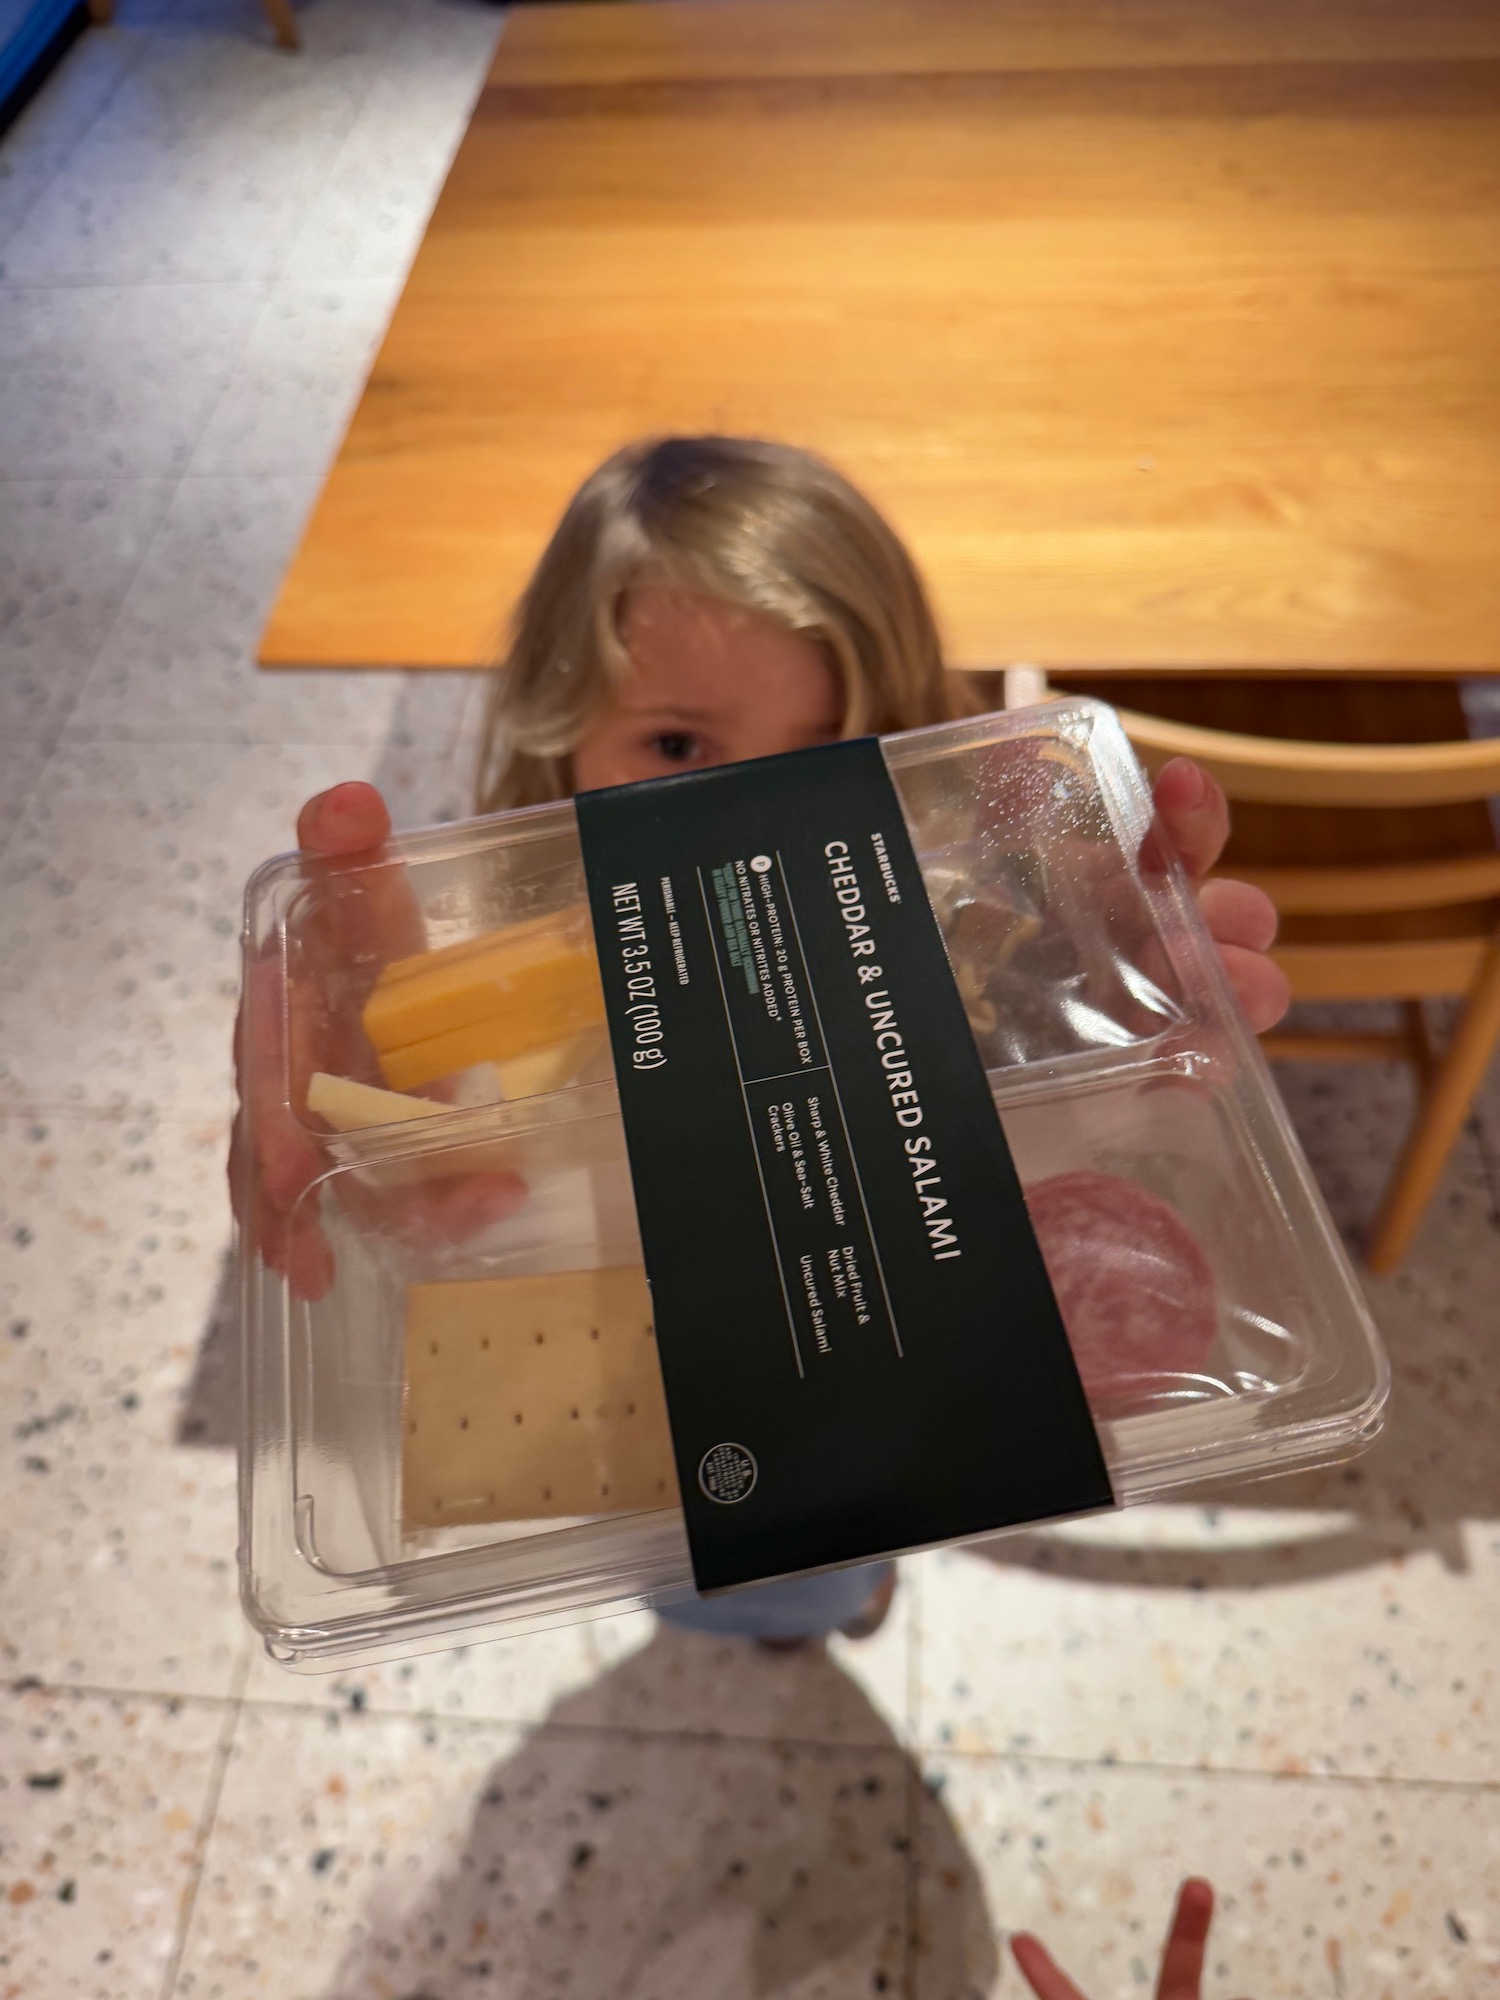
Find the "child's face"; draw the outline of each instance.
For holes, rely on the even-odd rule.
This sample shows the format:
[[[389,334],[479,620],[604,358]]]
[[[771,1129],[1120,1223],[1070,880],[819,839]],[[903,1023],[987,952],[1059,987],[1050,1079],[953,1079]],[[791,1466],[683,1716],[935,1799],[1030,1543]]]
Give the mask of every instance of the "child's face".
[[[836,674],[814,642],[760,615],[713,599],[659,586],[642,586],[628,593],[622,612],[622,638],[633,669],[614,704],[591,723],[573,756],[574,789],[585,790],[770,755],[836,739],[842,727],[842,698]]]

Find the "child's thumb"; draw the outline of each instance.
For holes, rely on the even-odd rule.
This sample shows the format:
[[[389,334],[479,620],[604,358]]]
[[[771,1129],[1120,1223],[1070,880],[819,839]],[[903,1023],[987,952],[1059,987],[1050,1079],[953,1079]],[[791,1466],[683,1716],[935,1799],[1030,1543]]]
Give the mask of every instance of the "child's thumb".
[[[389,812],[377,788],[364,781],[346,781],[315,796],[303,806],[297,820],[297,843],[304,852],[325,858],[362,853],[381,846],[392,832]]]

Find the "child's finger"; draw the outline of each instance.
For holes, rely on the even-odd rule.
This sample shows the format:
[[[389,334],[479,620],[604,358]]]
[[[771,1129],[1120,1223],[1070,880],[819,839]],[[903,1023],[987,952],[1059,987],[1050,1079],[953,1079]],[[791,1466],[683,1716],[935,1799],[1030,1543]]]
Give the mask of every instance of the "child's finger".
[[[425,946],[425,925],[405,868],[400,862],[378,860],[391,831],[390,813],[376,787],[362,781],[346,781],[306,802],[298,817],[297,836],[308,878],[330,882],[330,894],[313,905],[305,926],[336,963],[354,965],[372,959],[379,963],[419,951]]]
[[[520,1175],[510,1172],[491,1172],[437,1183],[428,1193],[426,1221],[434,1239],[458,1245],[514,1213],[527,1200],[528,1186]]]
[[[444,1176],[422,1184],[388,1187],[364,1185],[357,1174],[337,1176],[334,1189],[343,1206],[361,1228],[392,1238],[418,1253],[458,1246],[514,1213],[528,1197],[528,1185],[519,1174],[503,1171]]]
[[[1027,1933],[1014,1933],[1010,1939],[1011,1949],[1020,1970],[1038,2000],[1087,2000],[1085,1996],[1064,1973],[1038,1939]]]
[[[382,845],[392,832],[389,811],[378,789],[363,781],[345,781],[308,800],[299,812],[296,830],[298,846],[305,853],[327,858],[365,853]]]
[[[1278,913],[1270,897],[1254,885],[1219,876],[1205,883],[1198,894],[1199,907],[1211,934],[1219,944],[1235,944],[1254,951],[1267,951],[1274,942],[1279,925]]]
[[[1175,853],[1195,880],[1207,874],[1216,863],[1228,838],[1230,821],[1227,800],[1216,780],[1189,758],[1174,758],[1164,765],[1152,790],[1157,821],[1142,851],[1142,864],[1149,869],[1160,869],[1163,865],[1161,835],[1167,849]]]
[[[1190,1878],[1181,1885],[1164,1952],[1156,1993],[1157,2000],[1200,2000],[1201,1981],[1207,1941],[1214,1909],[1214,1893],[1211,1885],[1202,1878]]]
[[[1286,975],[1273,959],[1261,952],[1230,944],[1219,944],[1219,954],[1249,1026],[1257,1034],[1264,1034],[1277,1025],[1287,1012],[1291,999],[1290,986]]]
[[[258,1165],[264,1190],[277,1208],[288,1211],[318,1170],[318,1152],[287,1105],[286,988],[280,963],[269,953],[247,964],[244,992],[236,1036],[236,1064],[241,1102],[254,1123]]]
[[[295,1222],[288,1233],[285,1272],[289,1287],[294,1297],[309,1303],[317,1302],[331,1289],[335,1274],[334,1252],[322,1229],[310,1222]]]

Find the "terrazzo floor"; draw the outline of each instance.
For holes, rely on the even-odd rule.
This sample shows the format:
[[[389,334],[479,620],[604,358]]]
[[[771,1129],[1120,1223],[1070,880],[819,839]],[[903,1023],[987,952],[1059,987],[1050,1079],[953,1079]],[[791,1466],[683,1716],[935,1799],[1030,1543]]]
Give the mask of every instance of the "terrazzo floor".
[[[1492,2000],[1500,1989],[1500,1085],[1492,1082],[1406,1271],[1368,1290],[1396,1369],[1389,1430],[1357,1466],[906,1564],[897,1614],[875,1642],[781,1659],[660,1629],[644,1614],[329,1680],[292,1679],[258,1656],[236,1606],[223,1177],[239,885],[289,834],[297,804],[337,777],[375,777],[407,823],[463,808],[476,699],[465,677],[258,676],[253,637],[354,396],[501,23],[475,0],[308,0],[301,59],[271,49],[256,0],[122,0],[116,26],[88,34],[0,148],[0,1551],[0,1997],[674,2000],[1019,1994],[1003,1934],[1038,1927],[1095,2000],[1145,1995],[1172,1886],[1186,1870],[1209,1872],[1222,1892],[1209,1993],[1345,2000]],[[1290,1103],[1341,1226],[1368,1218],[1408,1102],[1399,1076],[1305,1070],[1285,1078]]]

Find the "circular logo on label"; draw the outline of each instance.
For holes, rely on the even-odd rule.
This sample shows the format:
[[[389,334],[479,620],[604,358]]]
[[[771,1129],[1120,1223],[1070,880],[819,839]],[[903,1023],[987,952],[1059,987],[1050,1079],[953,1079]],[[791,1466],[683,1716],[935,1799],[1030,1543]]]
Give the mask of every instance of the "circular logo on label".
[[[752,858],[749,865],[754,872],[761,873],[768,872],[772,866],[772,862],[769,856],[762,854]]]
[[[706,1497],[717,1504],[732,1505],[744,1500],[754,1489],[758,1474],[756,1459],[748,1449],[734,1442],[724,1442],[710,1449],[703,1457],[698,1472],[699,1485]]]

